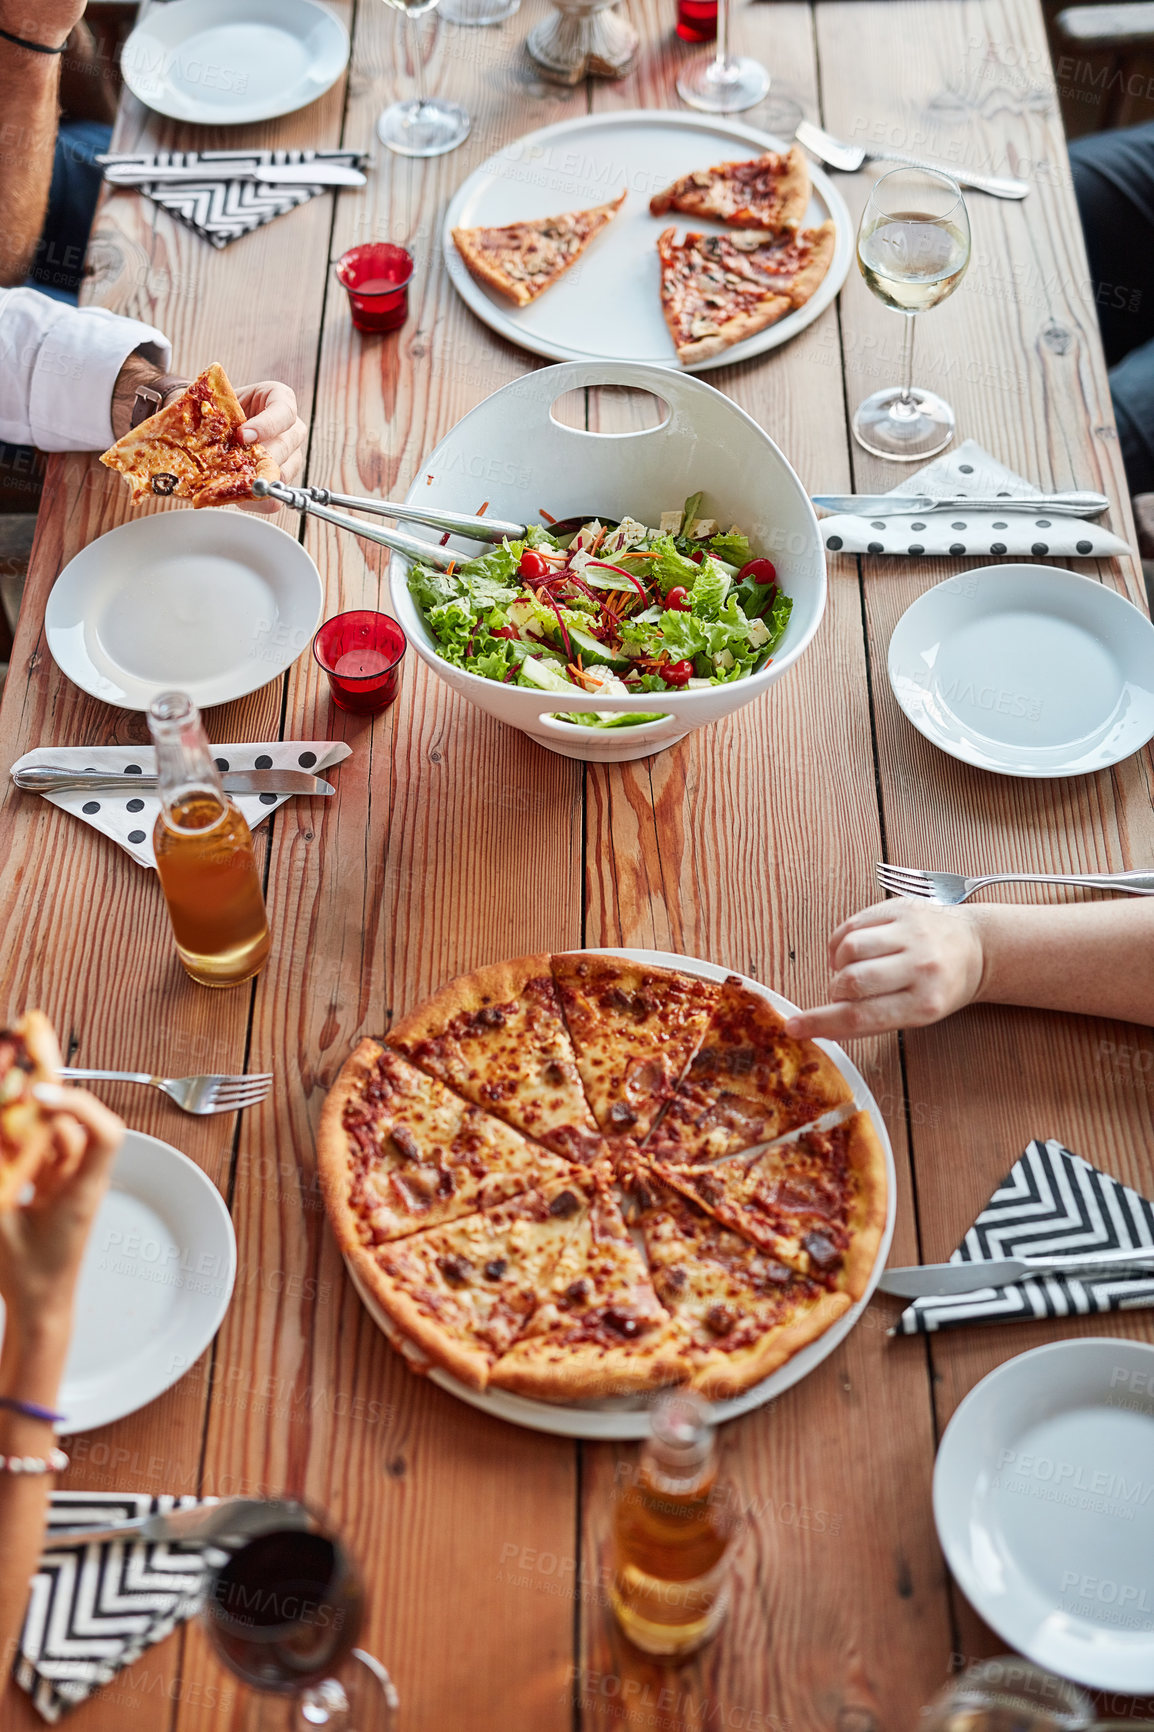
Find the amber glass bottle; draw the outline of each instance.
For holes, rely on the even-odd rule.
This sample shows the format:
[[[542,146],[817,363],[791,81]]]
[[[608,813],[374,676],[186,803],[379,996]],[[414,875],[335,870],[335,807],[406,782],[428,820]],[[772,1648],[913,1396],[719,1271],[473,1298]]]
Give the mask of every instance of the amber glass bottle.
[[[149,725],[156,748],[161,810],[154,831],[154,851],[179,957],[189,975],[202,985],[224,987],[239,984],[259,972],[268,955],[270,939],[266,912],[249,826],[236,804],[225,795],[197,708],[185,694],[166,691],[153,700],[149,710]]]
[[[652,1412],[651,1431],[634,1474],[619,1490],[615,1513],[615,1547],[611,1595],[615,1616],[634,1645],[652,1654],[681,1657],[692,1653],[715,1635],[727,1613],[729,1598],[729,1553],[732,1541],[732,1524],[718,1474],[714,1434],[700,1398],[680,1390],[659,1397]]]

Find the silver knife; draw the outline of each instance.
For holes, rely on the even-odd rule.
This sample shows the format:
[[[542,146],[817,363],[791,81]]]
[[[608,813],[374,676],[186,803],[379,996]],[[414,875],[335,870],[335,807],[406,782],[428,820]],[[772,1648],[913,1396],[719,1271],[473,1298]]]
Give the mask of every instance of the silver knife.
[[[1092,492],[1068,492],[1020,498],[994,497],[943,499],[926,496],[811,495],[812,504],[826,510],[867,515],[888,516],[973,511],[1041,511],[1058,515],[1089,517],[1098,515],[1109,509],[1110,501],[1104,494]]]
[[[221,1541],[240,1538],[278,1526],[306,1525],[308,1511],[292,1500],[262,1500],[235,1498],[208,1502],[131,1519],[105,1527],[46,1528],[43,1541],[43,1551],[50,1551],[59,1546],[124,1540],[147,1543]]]
[[[155,792],[158,786],[158,776],[148,774],[130,775],[38,765],[14,769],[11,773],[14,784],[23,790],[45,794],[72,791],[115,792],[119,794],[130,794],[136,791]],[[274,769],[227,772],[220,774],[225,793],[240,794],[332,795],[335,790],[332,784],[304,770]]]
[[[929,1296],[942,1297],[1014,1284],[1031,1277],[1050,1275],[1065,1275],[1077,1278],[1124,1274],[1132,1271],[1154,1273],[1154,1252],[1153,1248],[1129,1249],[1064,1256],[1027,1256],[982,1262],[954,1262],[890,1269],[884,1273],[879,1283],[880,1290],[906,1298]]]
[[[128,187],[165,183],[171,184],[240,181],[276,186],[317,185],[343,187],[359,187],[367,184],[367,176],[361,171],[346,165],[327,163],[272,165],[264,168],[216,163],[185,166],[153,166],[121,163],[105,166],[104,179],[112,185]]]

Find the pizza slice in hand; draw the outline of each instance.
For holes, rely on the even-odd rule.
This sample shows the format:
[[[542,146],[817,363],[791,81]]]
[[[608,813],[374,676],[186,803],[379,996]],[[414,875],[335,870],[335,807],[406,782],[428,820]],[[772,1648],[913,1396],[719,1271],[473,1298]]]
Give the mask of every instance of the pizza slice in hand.
[[[638,963],[619,956],[577,952],[552,957],[552,970],[584,1089],[598,1125],[607,1136],[643,1140],[699,1046],[720,991],[718,984],[678,971]]]
[[[556,1264],[551,1285],[519,1339],[492,1369],[491,1384],[537,1399],[560,1402],[604,1398],[684,1380],[687,1366],[668,1313],[656,1296],[643,1259],[611,1195],[598,1191],[591,1199],[587,1213]]]
[[[516,1128],[568,1157],[593,1165],[605,1148],[585,1096],[550,966],[548,953],[514,959],[450,982],[443,991],[394,1026],[387,1041],[426,1072]]]
[[[638,1225],[643,1234],[654,1290],[675,1321],[692,1368],[692,1384],[711,1399],[733,1397],[761,1381],[827,1328],[852,1303],[846,1293],[831,1293],[813,1279],[802,1277],[651,1174],[640,1181]]]
[[[672,211],[700,218],[714,218],[732,226],[770,231],[796,230],[804,220],[810,197],[810,179],[806,158],[796,144],[785,153],[769,153],[752,160],[732,161],[689,173],[650,200],[651,215],[660,216]]]
[[[281,472],[258,441],[246,446],[240,434],[246,418],[223,367],[213,362],[179,398],[129,431],[99,458],[101,462],[125,475],[134,505],[153,494],[192,500],[195,507],[217,506],[252,497],[252,484],[255,479],[278,480]]]
[[[494,1364],[504,1354],[537,1306],[539,1294],[547,1291],[559,1258],[584,1219],[590,1195],[586,1182],[574,1173],[572,1178],[525,1192],[512,1200],[369,1252],[361,1248],[354,1260],[358,1272],[395,1325],[432,1362],[475,1389],[486,1388]]]
[[[690,1164],[728,1156],[796,1130],[852,1099],[852,1091],[830,1056],[812,1040],[796,1040],[785,1032],[784,1021],[767,999],[732,976],[725,981],[707,1031],[685,1075],[645,1147],[646,1156]]]
[[[624,190],[615,201],[590,209],[496,227],[455,228],[452,232],[453,241],[471,274],[487,286],[524,307],[555,283],[575,262],[616,213],[626,197]]]
[[[886,1222],[887,1174],[884,1152],[867,1112],[862,1111],[828,1131],[807,1133],[796,1140],[744,1158],[737,1157],[706,1168],[655,1162],[657,1174],[721,1222],[794,1271],[856,1301],[866,1289]]]
[[[504,1200],[541,1183],[564,1179],[572,1169],[567,1161],[521,1136],[515,1129],[467,1101],[390,1050],[366,1038],[351,1056],[325,1103],[317,1144],[321,1183],[343,1247],[382,1244]]]
[[[682,365],[702,361],[752,336],[805,304],[828,272],[837,238],[832,220],[816,229],[774,237],[759,233],[711,235],[689,233],[679,243],[672,228],[658,236],[663,314]]]
[[[51,1117],[31,1093],[36,1083],[60,1083],[61,1057],[53,1027],[42,1013],[33,1009],[0,1034],[0,1209],[13,1207],[26,1183],[32,1180],[52,1148]]]

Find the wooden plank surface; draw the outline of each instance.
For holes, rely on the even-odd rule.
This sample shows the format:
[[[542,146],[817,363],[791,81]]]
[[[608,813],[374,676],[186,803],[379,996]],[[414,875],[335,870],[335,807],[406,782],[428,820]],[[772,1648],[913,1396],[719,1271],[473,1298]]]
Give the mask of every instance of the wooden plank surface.
[[[469,710],[410,656],[400,701],[372,726],[333,710],[313,662],[208,720],[215,739],[339,735],[354,747],[323,813],[296,801],[261,832],[275,952],[254,990],[198,994],[174,964],[157,884],[88,830],[10,791],[0,806],[8,1006],[40,1001],[74,1037],[78,1061],[276,1071],[274,1100],[242,1121],[182,1119],[160,1100],[116,1097],[133,1123],[179,1144],[226,1190],[237,1228],[242,1277],[216,1347],[165,1398],[76,1444],[72,1483],[102,1489],[297,1492],[333,1512],[367,1569],[368,1642],[394,1669],[408,1732],[459,1725],[797,1728],[855,1732],[913,1723],[957,1646],[976,1654],[993,1640],[949,1591],[928,1505],[935,1432],[985,1370],[1054,1330],[971,1330],[926,1346],[884,1336],[896,1306],[882,1300],[819,1373],[725,1433],[726,1462],[744,1518],[736,1610],[724,1640],[679,1671],[644,1663],[615,1633],[603,1594],[614,1481],[630,1451],[554,1440],[482,1418],[404,1370],[352,1292],[317,1203],[312,1136],[323,1095],[350,1046],[461,970],[535,947],[618,943],[670,949],[739,967],[804,1003],[823,995],[825,935],[874,894],[872,862],[1132,864],[1152,851],[1150,753],[1097,778],[1043,785],[980,776],[930,750],[895,708],[883,671],[889,632],[907,604],[955,565],[831,559],[828,613],[812,650],[767,699],[641,764],[582,767]],[[309,479],[354,492],[403,490],[440,436],[483,396],[537,363],[478,324],[450,290],[438,239],[446,200],[475,163],[521,132],[588,110],[673,105],[672,79],[689,52],[672,35],[668,0],[632,0],[645,47],[622,83],[562,91],[537,79],[520,46],[545,1],[534,0],[497,29],[421,28],[429,85],[466,103],[475,127],[463,150],[426,163],[383,157],[363,194],[313,203],[217,255],[134,194],[106,201],[90,253],[93,299],[162,325],[187,371],[219,355],[236,374],[289,379],[310,421]],[[737,10],[737,43],[771,65],[775,91],[752,125],[791,101],[844,137],[914,147],[1033,180],[1023,207],[974,198],[975,260],[963,291],[924,322],[919,376],[955,401],[960,428],[1041,484],[1103,486],[1127,509],[1057,118],[989,70],[1044,41],[1035,0],[788,0]],[[898,1171],[897,1261],[945,1256],[1030,1135],[1055,1134],[1115,1173],[1150,1188],[1152,1036],[1072,1019],[984,1009],[905,1040],[859,1043],[855,1054],[891,1126]],[[852,446],[845,413],[896,366],[896,323],[853,275],[839,301],[800,339],[759,361],[709,375],[772,432],[810,488],[887,487],[895,476]],[[127,515],[118,482],[81,458],[53,460],[0,729],[10,762],[33,743],[145,739],[140,719],[85,700],[55,671],[41,638],[44,598],[67,557]],[[261,128],[192,137],[126,104],[119,142],[372,145],[375,113],[413,83],[407,20],[361,0],[350,80],[304,114]],[[86,1726],[203,1729],[231,1723],[237,1696],[196,1630],[159,1648],[82,1711]],[[328,273],[333,257],[369,237],[402,241],[417,257],[409,324],[393,338],[358,337]],[[379,550],[311,524],[304,538],[325,579],[326,614],[385,598]],[[607,394],[589,394],[589,427],[619,429],[630,411]],[[1105,566],[1097,576],[1137,597],[1134,568]],[[868,179],[838,177],[856,217]],[[10,1695],[4,1726],[39,1723]],[[1136,1315],[1097,1328],[1149,1336]]]

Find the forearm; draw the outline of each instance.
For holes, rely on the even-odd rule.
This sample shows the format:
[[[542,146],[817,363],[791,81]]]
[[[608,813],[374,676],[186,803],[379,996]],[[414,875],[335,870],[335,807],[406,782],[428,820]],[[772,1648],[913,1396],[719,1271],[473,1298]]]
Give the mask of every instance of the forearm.
[[[48,203],[59,114],[60,56],[32,52],[0,37],[0,286],[12,286],[22,282],[33,262]],[[0,3],[0,27],[19,33],[26,24],[30,7],[11,8]]]
[[[980,936],[983,960],[982,978],[974,1001],[1013,1004],[1075,1012],[1154,1026],[1154,898],[1122,896],[1108,901],[1061,906],[975,905],[969,910]]]
[[[30,1584],[42,1547],[48,1496],[55,1482],[52,1475],[4,1473],[0,1473],[0,1537],[5,1566],[0,1571],[0,1654],[13,1655],[23,1622]],[[69,1326],[67,1317],[42,1324],[32,1337],[7,1330],[0,1361],[0,1393],[55,1410],[68,1348]],[[45,1457],[56,1446],[52,1424],[0,1408],[0,1454]]]

